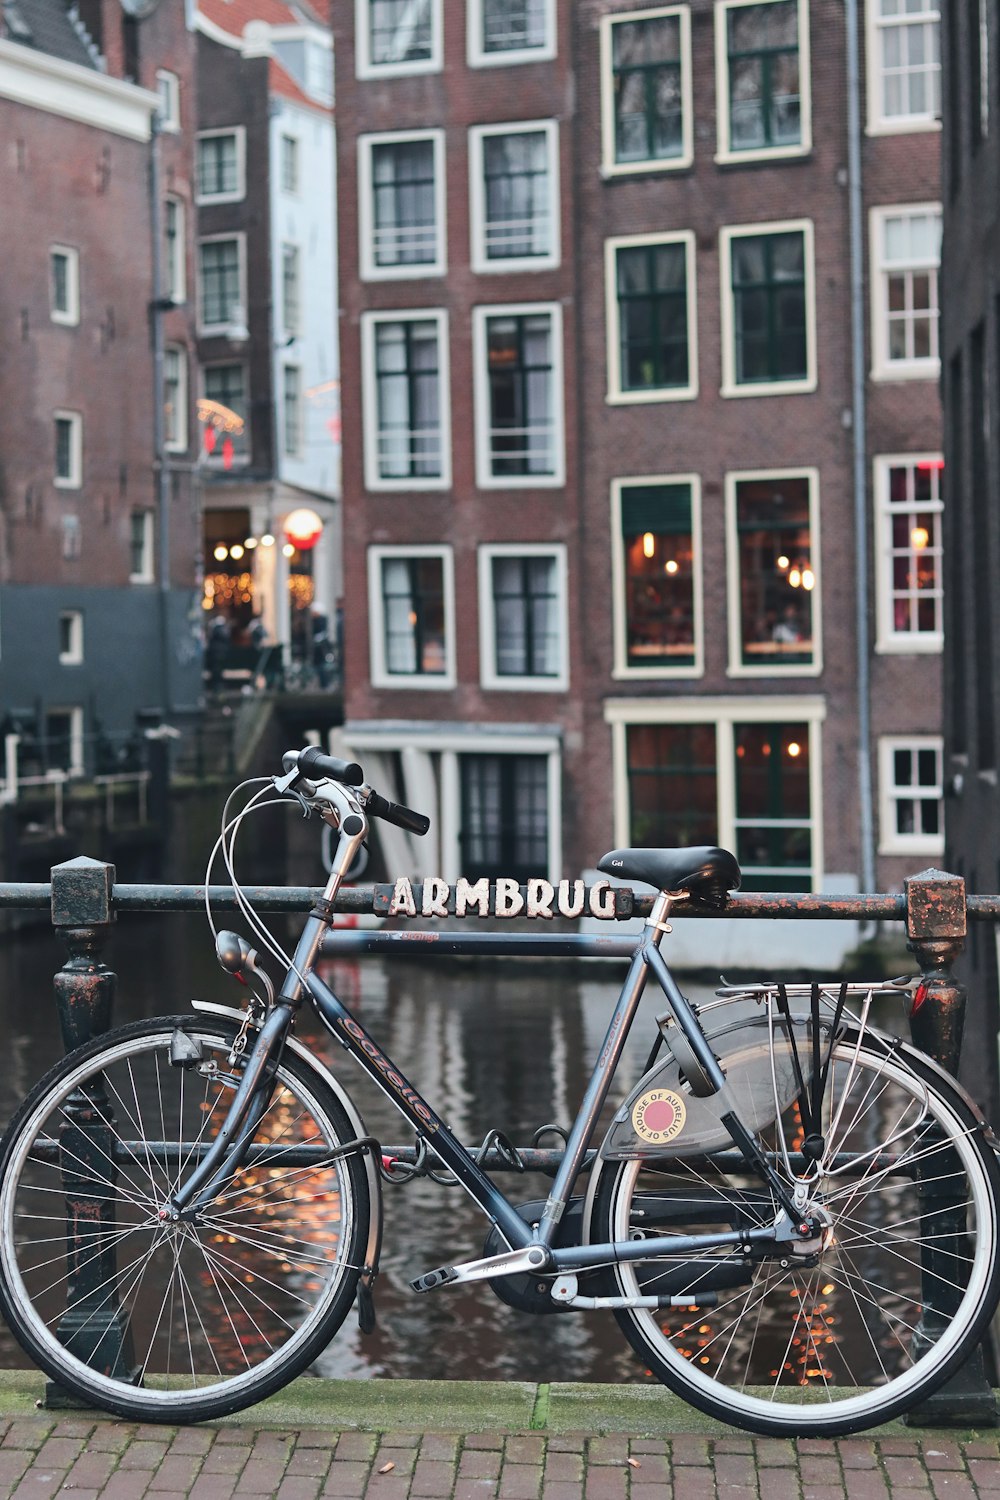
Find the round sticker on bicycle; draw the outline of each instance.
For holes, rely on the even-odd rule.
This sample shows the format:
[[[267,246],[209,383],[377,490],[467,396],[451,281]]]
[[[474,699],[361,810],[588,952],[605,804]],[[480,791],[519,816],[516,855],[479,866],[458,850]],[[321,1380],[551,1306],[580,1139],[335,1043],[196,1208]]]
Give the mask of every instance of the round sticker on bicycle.
[[[633,1106],[631,1117],[633,1130],[640,1139],[651,1144],[666,1144],[674,1140],[682,1132],[686,1118],[686,1108],[683,1100],[678,1094],[666,1089],[656,1089],[643,1094]]]

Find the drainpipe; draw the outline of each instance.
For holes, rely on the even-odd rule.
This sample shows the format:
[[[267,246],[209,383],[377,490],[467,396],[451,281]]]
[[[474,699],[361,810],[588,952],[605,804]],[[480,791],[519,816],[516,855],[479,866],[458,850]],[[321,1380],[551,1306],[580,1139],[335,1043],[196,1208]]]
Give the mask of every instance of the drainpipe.
[[[169,717],[173,710],[170,670],[169,611],[170,589],[170,477],[167,465],[164,399],[164,343],[163,318],[166,307],[172,305],[163,295],[163,232],[160,181],[160,128],[158,114],[153,114],[151,121],[150,187],[151,209],[151,269],[153,293],[150,303],[153,367],[153,437],[156,502],[156,534],[159,658],[162,704],[164,717]]]
[[[848,181],[852,416],[852,464],[854,499],[856,644],[857,656],[858,777],[861,889],[867,893],[876,889],[871,753],[871,705],[868,576],[869,570],[866,433],[865,295],[861,135],[860,58],[857,0],[845,0],[846,40]]]

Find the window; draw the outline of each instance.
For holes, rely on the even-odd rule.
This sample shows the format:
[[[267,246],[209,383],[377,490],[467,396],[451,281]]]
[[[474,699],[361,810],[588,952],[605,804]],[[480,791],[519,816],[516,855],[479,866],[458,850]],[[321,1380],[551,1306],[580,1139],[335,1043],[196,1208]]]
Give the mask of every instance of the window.
[[[203,373],[205,398],[227,408],[243,425],[239,427],[230,427],[225,431],[221,444],[213,449],[209,461],[226,463],[234,458],[245,462],[250,456],[248,421],[247,377],[245,366],[239,362],[205,366]]]
[[[885,854],[908,854],[939,855],[944,853],[942,739],[928,736],[907,738],[883,737],[879,742],[880,818],[879,852]]]
[[[239,201],[245,196],[245,129],[241,126],[233,129],[202,132],[197,136],[197,201],[202,204]]]
[[[78,324],[80,315],[79,294],[79,258],[77,249],[61,246],[53,246],[50,250],[49,268],[50,272],[50,317],[53,322],[72,326]]]
[[[79,488],[82,483],[82,417],[79,413],[62,411],[54,414],[54,483],[57,488]]]
[[[159,98],[159,129],[174,132],[179,131],[181,126],[180,111],[180,91],[178,75],[162,68],[156,71],[156,85]]]
[[[367,314],[362,321],[365,434],[366,484],[369,489],[398,489],[445,488],[451,483],[446,314],[437,312],[428,314]]]
[[[361,275],[367,279],[410,277],[442,273],[445,268],[444,207],[444,139],[441,130],[414,135],[361,137],[359,141],[359,218]]]
[[[608,356],[608,400],[614,403],[688,398],[697,395],[697,369],[694,235],[687,232],[672,237],[640,236],[606,241],[606,273]]]
[[[568,686],[565,548],[548,545],[502,544],[479,548],[480,662],[482,684],[487,688],[565,690]]]
[[[187,354],[183,347],[168,345],[164,352],[164,441],[167,449],[174,452],[185,451],[187,447],[188,407]]]
[[[673,6],[601,18],[602,157],[605,174],[687,167],[693,159],[691,76],[690,15],[688,6]]]
[[[84,753],[83,736],[84,712],[81,706],[49,708],[45,714],[45,763],[48,770],[61,770],[70,775],[82,775],[84,771]]]
[[[477,483],[484,488],[506,488],[561,485],[564,481],[562,413],[561,310],[558,305],[524,305],[475,309],[477,457]]]
[[[941,241],[941,213],[939,204],[925,204],[894,208],[878,208],[871,211],[870,233],[872,252],[872,326],[873,378],[937,378],[939,367],[939,320],[938,275]]]
[[[80,559],[82,552],[82,531],[79,518],[75,513],[61,516],[62,544],[62,556],[64,560],[75,561]]]
[[[806,0],[765,0],[750,4],[743,0],[724,0],[716,9],[718,161],[736,161],[803,154],[811,148],[808,11]]]
[[[245,321],[245,304],[244,241],[241,235],[202,240],[199,245],[199,299],[201,331],[224,331]]]
[[[700,569],[700,499],[698,481],[693,475],[673,478],[614,481],[612,488],[612,548],[614,627],[614,676],[697,676],[702,670],[702,599]]]
[[[450,549],[426,546],[406,547],[374,547],[369,549],[369,586],[372,669],[373,685],[424,688],[453,688],[455,678],[454,655],[452,556]]]
[[[461,794],[460,847],[462,872],[467,880],[501,876],[525,881],[548,869],[549,779],[548,757],[543,755],[485,754],[464,754],[460,756]]]
[[[792,672],[817,672],[820,666],[817,507],[818,477],[813,470],[770,474],[731,474],[727,476],[728,574],[730,597],[730,675],[773,675]]]
[[[880,133],[938,128],[940,113],[940,6],[937,0],[867,0],[868,126],[870,132]]]
[[[285,456],[291,458],[302,458],[302,410],[301,391],[302,387],[301,370],[298,366],[284,365],[283,370],[282,392],[283,398],[283,445]]]
[[[177,198],[169,196],[164,200],[164,240],[163,295],[178,304],[186,302],[186,248],[184,204]]]
[[[944,462],[938,454],[879,458],[875,459],[877,649],[908,652],[941,651],[943,637],[942,506],[941,483]]]
[[[284,332],[287,337],[297,336],[301,332],[300,275],[300,252],[298,246],[286,243],[282,247],[282,319]]]
[[[723,304],[723,396],[740,396],[811,391],[816,386],[812,223],[806,220],[722,230]]]
[[[291,194],[298,194],[300,187],[300,142],[296,137],[284,134],[281,136],[280,155],[280,178],[282,191]]]
[[[355,0],[356,71],[359,78],[391,76],[440,70],[442,63],[442,0]]]
[[[612,726],[617,808],[615,842],[644,848],[716,844],[733,849],[743,871],[743,890],[815,890],[822,873],[821,826],[820,727],[825,711],[821,698],[664,700],[612,700],[605,704],[605,716]]]
[[[508,65],[552,58],[555,54],[555,0],[468,0],[468,61],[470,66]]]
[[[549,121],[498,127],[475,127],[470,133],[472,265],[476,271],[513,271],[558,265],[560,256],[558,156],[558,139],[556,123]]]
[[[152,511],[147,509],[136,509],[130,513],[130,583],[148,583],[153,581],[153,559],[154,515]]]
[[[76,665],[84,662],[84,635],[83,614],[78,609],[60,612],[58,626],[59,651],[57,656],[61,665]]]

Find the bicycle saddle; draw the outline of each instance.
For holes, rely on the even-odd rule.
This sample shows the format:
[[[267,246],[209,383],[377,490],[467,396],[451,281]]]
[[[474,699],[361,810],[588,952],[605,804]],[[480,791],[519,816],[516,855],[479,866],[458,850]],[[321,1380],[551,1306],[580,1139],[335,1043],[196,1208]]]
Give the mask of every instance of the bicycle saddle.
[[[712,846],[697,846],[689,848],[646,849],[632,848],[613,850],[600,859],[597,867],[602,873],[624,879],[640,880],[664,891],[687,890],[693,898],[720,910],[726,905],[729,891],[738,889],[741,883],[741,872],[735,856],[727,850]]]

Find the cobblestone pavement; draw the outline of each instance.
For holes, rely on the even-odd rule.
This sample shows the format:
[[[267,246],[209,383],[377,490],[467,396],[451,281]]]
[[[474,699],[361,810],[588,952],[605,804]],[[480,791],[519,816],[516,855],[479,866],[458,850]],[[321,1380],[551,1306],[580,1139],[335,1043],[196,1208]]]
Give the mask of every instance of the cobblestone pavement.
[[[658,1440],[610,1436],[484,1433],[466,1434],[259,1429],[249,1423],[227,1427],[147,1427],[87,1418],[58,1419],[39,1415],[0,1422],[0,1495],[11,1500],[46,1500],[58,1494],[74,1500],[223,1500],[265,1497],[280,1500],[495,1500],[769,1500],[972,1500],[1000,1493],[1000,1439],[925,1432],[919,1436],[783,1441],[745,1436],[713,1437],[679,1435]]]

